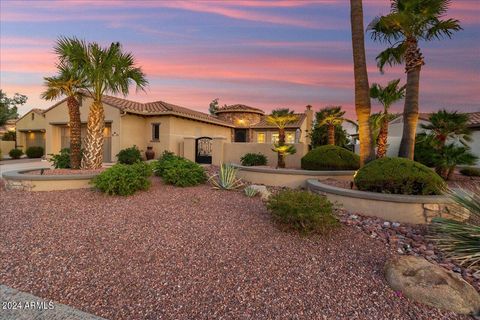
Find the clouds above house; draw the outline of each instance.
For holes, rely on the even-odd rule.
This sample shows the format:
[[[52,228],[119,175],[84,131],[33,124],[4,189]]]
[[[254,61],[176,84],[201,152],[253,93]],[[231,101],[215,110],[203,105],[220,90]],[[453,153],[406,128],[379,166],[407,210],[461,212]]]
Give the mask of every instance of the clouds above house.
[[[120,41],[125,49],[132,52],[149,79],[150,86],[145,93],[132,93],[130,98],[142,101],[163,100],[206,112],[211,99],[220,98],[220,104],[242,103],[268,110],[278,107],[290,107],[300,111],[309,103],[316,109],[332,104],[344,106],[353,118],[353,78],[348,1],[336,0],[209,1],[141,1],[91,0],[13,1],[5,0],[0,2],[0,87],[12,96],[15,92],[26,94],[30,102],[19,111],[24,112],[33,107],[48,107],[50,103],[40,99],[43,77],[55,73],[55,58],[52,48],[59,35],[74,36],[106,45],[113,41]],[[480,110],[480,62],[478,58],[480,51],[480,4],[476,1],[453,1],[449,16],[460,19],[464,29],[451,40],[421,44],[426,60],[421,81],[421,108],[426,111],[442,108],[465,110]],[[367,35],[366,48],[371,82],[385,83],[394,78],[406,80],[402,67],[389,68],[381,75],[376,68],[375,57],[384,46],[372,42]],[[389,0],[364,0],[365,26],[376,16],[389,11]],[[401,103],[393,107],[398,111],[402,108]]]

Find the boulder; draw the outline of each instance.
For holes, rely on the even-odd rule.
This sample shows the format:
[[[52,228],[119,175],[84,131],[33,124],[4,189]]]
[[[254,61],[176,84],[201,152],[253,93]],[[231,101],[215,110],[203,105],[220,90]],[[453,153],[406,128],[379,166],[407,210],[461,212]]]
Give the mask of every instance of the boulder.
[[[250,185],[251,188],[257,190],[257,191],[261,196],[262,200],[266,200],[270,197],[271,193],[266,187],[267,186],[259,185]]]
[[[439,266],[431,263],[422,257],[408,256],[396,256],[387,262],[385,268],[385,277],[392,289],[399,291],[405,296],[418,302],[442,309],[448,310],[462,314],[480,315],[480,295],[475,289],[458,275]]]

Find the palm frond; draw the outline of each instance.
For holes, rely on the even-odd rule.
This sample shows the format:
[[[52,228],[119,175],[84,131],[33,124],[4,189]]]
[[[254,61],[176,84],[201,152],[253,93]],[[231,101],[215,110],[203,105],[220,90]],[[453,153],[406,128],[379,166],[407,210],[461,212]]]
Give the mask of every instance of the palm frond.
[[[404,62],[404,57],[406,49],[405,41],[399,44],[388,48],[383,51],[376,57],[377,66],[382,74],[383,73],[385,65],[391,66],[401,64]]]
[[[425,40],[431,40],[435,38],[440,40],[445,37],[451,38],[454,32],[460,31],[464,29],[459,25],[459,20],[455,19],[440,20],[436,18],[432,19],[431,27],[426,30],[425,37],[424,35]]]

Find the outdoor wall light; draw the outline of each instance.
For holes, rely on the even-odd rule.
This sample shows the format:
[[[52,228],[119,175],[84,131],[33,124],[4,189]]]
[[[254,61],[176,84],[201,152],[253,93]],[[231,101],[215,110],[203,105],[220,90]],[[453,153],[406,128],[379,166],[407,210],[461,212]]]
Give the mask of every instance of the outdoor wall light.
[[[113,131],[112,136],[119,136],[119,133],[115,132],[114,133]]]

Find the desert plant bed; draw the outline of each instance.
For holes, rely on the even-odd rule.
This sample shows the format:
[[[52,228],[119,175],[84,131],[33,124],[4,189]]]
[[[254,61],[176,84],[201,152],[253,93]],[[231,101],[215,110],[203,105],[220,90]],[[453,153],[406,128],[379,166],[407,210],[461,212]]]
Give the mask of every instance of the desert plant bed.
[[[43,170],[35,170],[26,172],[26,173],[36,175],[86,175],[97,174],[104,171],[107,168],[102,168],[98,169],[87,170],[61,169],[46,169],[42,171]]]
[[[0,191],[2,200],[2,236],[0,251],[6,259],[0,259],[0,283],[110,319],[202,319],[217,317],[232,319],[245,318],[318,318],[319,314],[328,319],[407,319],[465,319],[469,318],[415,303],[397,294],[387,286],[383,276],[384,262],[394,253],[385,243],[374,239],[356,227],[342,226],[327,236],[316,235],[306,236],[292,230],[286,231],[277,226],[260,198],[248,198],[241,192],[214,190],[207,184],[183,188],[163,184],[160,177],[152,177],[152,188],[127,197],[113,197],[88,189],[33,193]]]

